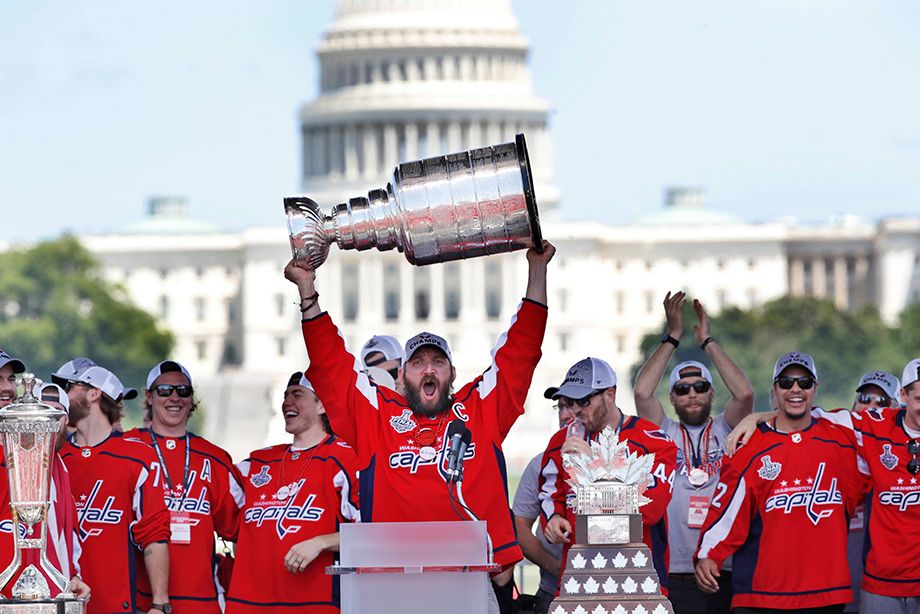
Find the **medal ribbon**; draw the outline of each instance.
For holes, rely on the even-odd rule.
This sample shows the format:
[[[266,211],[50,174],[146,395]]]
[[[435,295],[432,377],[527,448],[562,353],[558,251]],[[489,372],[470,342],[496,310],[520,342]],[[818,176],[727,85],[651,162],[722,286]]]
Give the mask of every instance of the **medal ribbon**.
[[[709,418],[706,426],[702,431],[695,447],[688,431],[684,425],[680,423],[685,464],[692,468],[703,467],[704,461],[708,461],[709,455],[709,434],[712,424],[712,418]]]
[[[179,501],[178,510],[180,513],[189,488],[188,480],[190,467],[190,441],[188,432],[185,433],[185,458],[182,485],[181,497]],[[164,478],[170,490],[171,495],[174,491],[174,487],[163,455],[158,443],[156,436],[151,429],[149,432],[153,446],[155,450],[162,468]]]

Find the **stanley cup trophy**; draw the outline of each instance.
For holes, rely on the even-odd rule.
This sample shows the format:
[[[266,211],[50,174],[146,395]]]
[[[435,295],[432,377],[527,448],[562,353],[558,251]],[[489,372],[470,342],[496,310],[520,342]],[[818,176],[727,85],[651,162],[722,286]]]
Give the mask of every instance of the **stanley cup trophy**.
[[[42,384],[27,372],[22,379],[25,391],[18,400],[0,411],[0,431],[5,457],[12,515],[14,551],[11,565],[0,574],[0,614],[13,613],[42,613],[77,614],[85,611],[85,603],[69,592],[69,581],[50,562],[47,555],[48,518],[51,499],[51,465],[55,449],[55,438],[67,419],[65,412],[40,402],[32,394],[33,386]],[[38,556],[28,556],[27,560],[37,560],[38,567],[33,563],[27,564],[12,587],[8,586],[23,564],[23,551],[32,551]],[[54,586],[50,588],[46,576],[50,578]]]
[[[576,494],[576,543],[568,550],[559,594],[549,607],[549,614],[674,614],[670,601],[660,593],[660,580],[653,565],[650,550],[642,541],[642,521],[639,507],[651,501],[643,495],[650,481],[655,454],[640,455],[629,452],[627,443],[618,441],[615,431],[607,426],[591,444],[591,454],[563,454],[563,464],[570,477],[569,482]]]
[[[398,165],[386,188],[370,190],[366,197],[357,197],[336,206],[328,215],[310,198],[290,197],[284,200],[294,258],[316,268],[326,260],[332,242],[342,249],[398,249],[411,264],[422,265],[512,251],[533,247],[542,251],[542,237],[529,160],[524,135],[519,133],[513,142]]]

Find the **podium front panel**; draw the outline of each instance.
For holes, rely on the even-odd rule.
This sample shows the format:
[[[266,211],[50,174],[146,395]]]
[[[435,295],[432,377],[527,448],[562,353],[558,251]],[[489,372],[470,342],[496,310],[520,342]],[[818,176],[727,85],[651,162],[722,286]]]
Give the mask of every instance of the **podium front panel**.
[[[453,522],[382,522],[342,524],[340,528],[340,565],[348,567],[425,566],[448,565],[480,565],[488,562],[486,523],[481,521],[457,521]]]
[[[340,576],[342,614],[431,614],[474,614],[488,612],[488,592],[491,588],[487,572],[439,572],[421,573],[421,567],[481,565],[488,563],[488,546],[485,522],[458,521],[452,522],[370,523],[344,524],[340,526],[340,566],[357,568],[357,573]],[[406,573],[361,573],[360,568],[407,567]]]

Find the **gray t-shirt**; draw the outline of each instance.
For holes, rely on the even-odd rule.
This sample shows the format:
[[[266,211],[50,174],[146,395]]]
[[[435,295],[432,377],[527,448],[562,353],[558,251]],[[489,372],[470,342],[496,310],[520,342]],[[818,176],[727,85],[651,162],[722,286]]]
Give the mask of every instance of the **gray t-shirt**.
[[[666,416],[661,428],[674,440],[677,446],[677,469],[670,502],[668,508],[668,537],[670,553],[669,572],[674,573],[693,573],[693,557],[699,539],[700,527],[717,484],[725,450],[725,439],[732,429],[723,415],[713,417],[708,434],[708,443],[701,441],[706,425],[681,427],[680,423]],[[703,467],[709,474],[709,480],[701,487],[695,487],[689,481],[689,467],[684,454],[693,455],[692,448],[697,456],[707,455]],[[723,570],[731,570],[731,558],[722,565]]]
[[[541,515],[541,509],[538,495],[539,491],[539,475],[541,467],[542,452],[530,461],[521,476],[513,501],[512,510],[516,516],[539,519]],[[543,548],[557,559],[561,559],[562,553],[562,544],[552,544],[547,541],[541,528],[539,522],[536,522],[536,536]],[[557,577],[540,568],[540,588],[550,593],[555,593],[559,583]]]

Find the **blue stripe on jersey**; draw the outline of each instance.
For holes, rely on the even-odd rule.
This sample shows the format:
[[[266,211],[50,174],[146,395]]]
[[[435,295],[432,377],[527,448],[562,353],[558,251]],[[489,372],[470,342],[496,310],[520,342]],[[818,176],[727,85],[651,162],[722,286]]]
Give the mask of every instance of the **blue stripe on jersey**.
[[[762,517],[757,512],[751,520],[747,539],[733,555],[732,581],[735,594],[748,594],[753,593],[753,579],[759,557],[759,544],[763,529]]]
[[[338,605],[330,601],[291,602],[257,602],[245,600],[237,598],[228,597],[226,601],[243,604],[254,607],[262,607],[266,608],[277,607],[296,607],[319,606],[336,606]]]
[[[375,474],[376,455],[373,455],[367,467],[359,471],[359,490],[360,514],[361,522],[373,522],[373,485]]]
[[[668,589],[668,567],[665,560],[665,554],[668,548],[667,527],[666,523],[667,513],[662,518],[650,528],[650,534],[652,545],[651,551],[652,555],[653,565],[657,573],[662,586]]]
[[[136,568],[136,550],[133,545],[132,540],[129,539],[127,543],[128,555],[129,586],[131,602],[131,612],[137,612],[137,597],[135,592],[137,571]]]
[[[187,596],[177,595],[171,592],[169,595],[170,602],[175,601],[184,601],[207,602],[217,602],[217,597],[205,597]],[[141,596],[152,600],[152,594],[138,589],[138,592]]]
[[[829,444],[835,445],[839,447],[847,449],[856,450],[855,446],[851,444],[829,439],[826,439],[816,436],[812,438],[814,441],[818,441]]]

